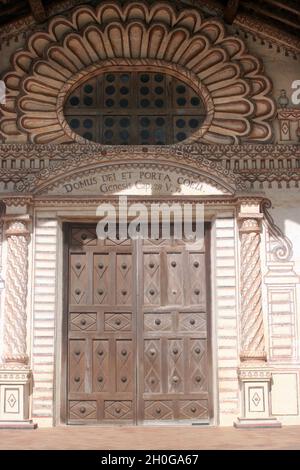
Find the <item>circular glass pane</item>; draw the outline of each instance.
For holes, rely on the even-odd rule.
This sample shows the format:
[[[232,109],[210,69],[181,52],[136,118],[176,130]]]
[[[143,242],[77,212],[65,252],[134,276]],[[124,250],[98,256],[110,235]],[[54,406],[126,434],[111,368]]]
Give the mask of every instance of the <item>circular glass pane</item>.
[[[76,106],[78,105],[80,101],[78,97],[76,96],[74,96],[70,98],[70,103],[72,106]]]
[[[88,84],[84,86],[84,92],[89,94],[93,92],[93,86],[90,84]]]
[[[77,119],[71,119],[70,123],[70,127],[74,129],[77,129],[80,125],[80,121]]]

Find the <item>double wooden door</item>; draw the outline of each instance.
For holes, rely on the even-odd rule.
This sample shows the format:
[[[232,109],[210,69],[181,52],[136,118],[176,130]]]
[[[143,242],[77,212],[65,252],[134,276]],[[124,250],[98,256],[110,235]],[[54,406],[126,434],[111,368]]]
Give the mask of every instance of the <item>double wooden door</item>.
[[[167,423],[182,421],[201,423],[210,420],[211,398],[209,385],[210,359],[208,335],[209,325],[208,306],[208,239],[209,231],[206,226],[204,241],[196,244],[190,244],[182,240],[97,240],[96,226],[68,225],[68,248],[66,277],[68,286],[67,299],[68,348],[67,357],[67,422],[80,424],[107,423],[135,423],[159,421]]]

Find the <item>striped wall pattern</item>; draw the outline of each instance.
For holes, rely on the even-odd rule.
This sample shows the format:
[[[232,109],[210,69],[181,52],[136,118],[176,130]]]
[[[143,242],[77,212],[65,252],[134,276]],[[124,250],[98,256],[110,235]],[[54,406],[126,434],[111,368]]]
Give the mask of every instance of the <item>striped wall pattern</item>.
[[[2,356],[3,340],[3,326],[2,328],[3,323],[3,319],[2,304],[1,299],[2,301],[2,296],[5,292],[0,289],[0,325],[1,329],[0,334],[0,356]],[[3,265],[3,238],[3,223],[0,218],[0,276],[2,279],[3,275],[2,271]]]
[[[271,361],[277,361],[292,360],[296,358],[296,324],[295,301],[295,286],[287,286],[284,288],[279,288],[276,286],[268,286],[268,313],[269,335],[269,353]]]
[[[33,418],[53,419],[54,395],[54,377],[55,343],[56,299],[56,274],[57,252],[57,220],[53,219],[37,216],[35,223],[34,266],[33,322],[32,357],[32,362],[34,382],[32,406],[32,414]]]
[[[236,258],[235,237],[235,230],[234,219],[232,218],[217,218],[215,224],[215,253],[212,249],[212,257],[216,259],[211,261],[215,263],[215,273],[216,285],[215,294],[217,353],[217,366],[219,402],[219,409],[221,421],[222,421],[222,414],[234,414],[238,413],[239,399],[239,387],[237,375],[237,367],[239,362],[238,351],[238,320],[237,313],[238,309],[237,302]]]

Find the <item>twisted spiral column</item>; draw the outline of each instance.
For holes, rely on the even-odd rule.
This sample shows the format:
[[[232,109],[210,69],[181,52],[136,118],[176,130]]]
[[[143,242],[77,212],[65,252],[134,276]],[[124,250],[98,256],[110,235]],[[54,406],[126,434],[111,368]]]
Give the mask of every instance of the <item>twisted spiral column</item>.
[[[241,339],[241,350],[240,357],[242,361],[251,360],[266,360],[264,330],[262,304],[262,280],[260,250],[260,223],[258,219],[254,218],[246,218],[242,220],[240,228],[241,238]]]
[[[14,219],[7,222],[5,234],[7,239],[7,265],[5,287],[5,291],[4,312],[5,316],[4,321],[4,343],[3,360],[7,363],[14,363],[27,364],[28,360],[27,352],[26,339],[27,334],[26,327],[27,320],[26,309],[27,288],[28,274],[28,244],[29,232],[27,228],[27,220],[18,220]]]

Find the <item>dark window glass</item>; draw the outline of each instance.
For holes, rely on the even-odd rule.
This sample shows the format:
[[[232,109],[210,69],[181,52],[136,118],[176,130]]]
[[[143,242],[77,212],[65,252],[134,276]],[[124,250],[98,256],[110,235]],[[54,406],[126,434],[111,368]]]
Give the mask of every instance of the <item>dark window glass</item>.
[[[186,83],[170,75],[156,72],[134,71],[127,72],[117,71],[116,73],[110,72],[90,78],[71,93],[66,102],[64,110],[67,122],[72,130],[86,139],[109,145],[162,145],[182,142],[194,134],[201,126],[205,119],[205,106],[200,96]]]

